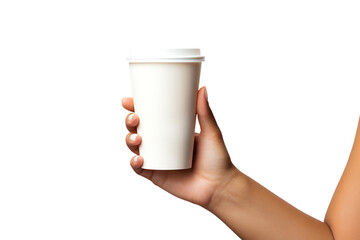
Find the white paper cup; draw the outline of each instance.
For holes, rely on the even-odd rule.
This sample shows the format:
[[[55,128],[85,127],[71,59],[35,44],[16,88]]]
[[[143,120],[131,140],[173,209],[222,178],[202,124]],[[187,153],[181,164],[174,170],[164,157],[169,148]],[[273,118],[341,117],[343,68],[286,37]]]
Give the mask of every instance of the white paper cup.
[[[142,168],[147,169],[167,170],[184,169],[191,168],[193,155],[195,122],[196,116],[196,102],[201,70],[201,64],[204,59],[200,54],[200,49],[133,49],[128,59],[129,62],[135,113],[139,116],[140,120],[137,130],[138,134],[142,137],[142,142],[139,147],[140,154],[145,159]]]

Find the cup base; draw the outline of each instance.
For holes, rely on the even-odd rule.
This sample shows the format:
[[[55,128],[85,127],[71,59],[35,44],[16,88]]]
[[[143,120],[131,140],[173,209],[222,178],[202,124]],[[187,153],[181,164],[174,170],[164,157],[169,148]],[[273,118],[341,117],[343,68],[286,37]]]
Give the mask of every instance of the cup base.
[[[182,170],[191,169],[192,167],[190,166],[188,167],[142,167],[142,169],[151,170]]]

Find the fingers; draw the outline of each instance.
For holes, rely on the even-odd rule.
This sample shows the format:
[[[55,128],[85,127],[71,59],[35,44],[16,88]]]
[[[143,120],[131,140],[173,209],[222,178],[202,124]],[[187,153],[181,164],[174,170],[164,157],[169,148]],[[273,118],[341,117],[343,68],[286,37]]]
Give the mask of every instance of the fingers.
[[[136,154],[139,154],[139,146],[141,143],[141,136],[135,133],[131,133],[131,132],[127,134],[125,140],[127,145],[130,150]]]
[[[140,173],[142,169],[141,168],[143,164],[143,157],[138,155],[137,155],[132,158],[131,159],[130,164],[133,169],[136,173]]]
[[[130,164],[134,171],[138,174],[150,180],[152,179],[153,174],[153,170],[149,170],[143,169],[141,168],[143,164],[144,160],[142,156],[136,155],[138,156],[135,156],[131,159]]]
[[[137,132],[137,127],[139,123],[139,118],[135,113],[131,113],[129,114],[128,114],[125,120],[125,123],[127,128],[129,132]]]
[[[141,138],[137,133],[136,135],[137,129],[137,127],[139,123],[139,117],[134,113],[129,113],[125,119],[125,123],[126,127],[130,133],[127,134],[125,140],[128,147],[131,151],[137,154],[139,154],[139,146],[141,142]],[[123,98],[122,100],[122,104],[124,108],[130,111],[134,111],[134,109],[133,98]]]
[[[122,101],[122,106],[126,109],[130,111],[134,112],[134,105],[133,98],[123,98]]]
[[[197,103],[197,111],[201,132],[203,134],[210,134],[220,136],[221,132],[218,126],[214,116],[208,102],[208,96],[207,92],[206,87],[202,87],[198,92]]]

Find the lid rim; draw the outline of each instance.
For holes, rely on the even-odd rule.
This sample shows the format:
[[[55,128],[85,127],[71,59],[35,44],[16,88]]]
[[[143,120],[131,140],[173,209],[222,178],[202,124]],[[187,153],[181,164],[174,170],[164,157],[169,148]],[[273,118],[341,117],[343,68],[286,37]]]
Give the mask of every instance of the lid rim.
[[[204,59],[205,57],[201,55],[200,49],[198,48],[171,48],[166,49],[156,48],[135,48],[131,49],[130,53],[127,59],[128,61],[140,59],[143,60],[147,59],[148,60],[155,60],[153,59],[160,60],[158,59],[165,60],[172,60],[181,59],[179,60],[188,59]]]
[[[203,62],[206,60],[203,58],[128,58],[126,59],[129,63],[134,62]]]
[[[148,56],[138,57],[129,57],[126,59],[141,59],[139,58],[144,59],[178,59],[176,58],[183,59],[192,59],[197,58],[201,59],[206,57],[204,56],[195,55],[191,56],[190,55],[188,56],[157,56],[152,57]]]

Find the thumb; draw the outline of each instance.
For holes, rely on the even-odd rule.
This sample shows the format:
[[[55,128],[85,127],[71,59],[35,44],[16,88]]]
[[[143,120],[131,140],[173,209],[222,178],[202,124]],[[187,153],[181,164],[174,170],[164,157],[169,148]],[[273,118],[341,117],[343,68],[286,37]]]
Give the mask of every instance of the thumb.
[[[201,134],[205,134],[207,135],[209,134],[214,135],[221,136],[221,132],[218,126],[214,116],[208,102],[208,96],[207,92],[206,87],[202,87],[198,92],[197,99],[197,110],[198,118],[201,130]]]

